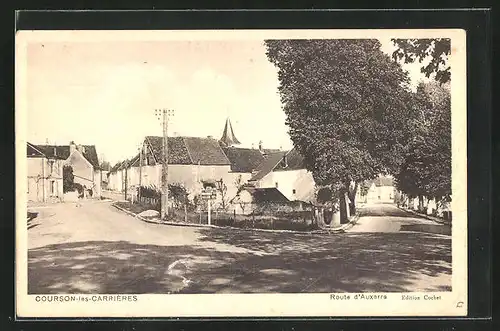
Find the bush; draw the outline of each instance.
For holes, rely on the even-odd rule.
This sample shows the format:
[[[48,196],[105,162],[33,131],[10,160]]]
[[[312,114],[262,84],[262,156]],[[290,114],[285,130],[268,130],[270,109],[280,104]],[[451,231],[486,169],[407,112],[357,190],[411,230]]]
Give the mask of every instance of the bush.
[[[63,166],[63,193],[70,192],[75,190],[74,176],[72,167],[68,165],[64,165],[66,166]]]
[[[161,191],[153,185],[151,186],[143,186],[137,187],[137,193],[142,197],[147,198],[160,200],[161,198]]]
[[[73,192],[76,189],[78,192],[78,194],[80,198],[83,197],[84,193],[84,187],[82,185],[78,183],[74,183],[73,186]]]
[[[258,229],[286,230],[309,231],[317,228],[311,210],[302,212],[284,213],[280,216],[274,215],[236,215],[229,213],[219,213],[217,216],[213,215],[212,220],[212,224],[219,226],[229,226],[239,228],[244,228],[249,229],[253,228]]]
[[[312,209],[310,205],[304,203],[302,206],[298,203],[291,202],[289,203],[284,203],[280,204],[276,203],[260,203],[256,204],[252,214],[257,215],[274,215],[276,216],[281,215],[290,216],[290,214],[296,215],[298,213],[302,215],[303,214],[307,215],[311,213]]]

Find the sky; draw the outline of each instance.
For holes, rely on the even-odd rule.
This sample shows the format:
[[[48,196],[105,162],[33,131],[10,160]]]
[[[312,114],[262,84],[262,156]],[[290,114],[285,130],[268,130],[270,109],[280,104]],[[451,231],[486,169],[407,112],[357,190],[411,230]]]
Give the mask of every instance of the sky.
[[[257,147],[260,140],[265,148],[277,148],[290,149],[293,145],[289,138],[277,88],[278,82],[276,69],[267,59],[263,42],[258,40],[194,41],[164,41],[66,42],[31,42],[27,49],[27,78],[28,142],[39,144],[45,143],[66,145],[71,141],[85,145],[96,145],[99,157],[113,164],[136,155],[140,144],[146,135],[162,135],[161,123],[155,115],[155,109],[163,108],[174,109],[174,114],[169,120],[168,130],[170,136],[212,136],[217,139],[221,137],[226,117],[230,117],[236,137],[242,142],[241,147]],[[410,74],[413,85],[424,78],[418,63],[403,66]],[[389,39],[381,40],[383,52],[392,53],[394,47]]]

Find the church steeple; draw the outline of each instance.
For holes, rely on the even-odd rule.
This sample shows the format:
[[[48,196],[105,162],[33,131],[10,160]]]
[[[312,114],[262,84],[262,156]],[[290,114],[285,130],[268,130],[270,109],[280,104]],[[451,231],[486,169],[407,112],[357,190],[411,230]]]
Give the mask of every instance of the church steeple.
[[[235,137],[231,123],[229,117],[226,120],[226,121],[224,129],[220,142],[229,147],[229,146],[241,144],[239,140]]]

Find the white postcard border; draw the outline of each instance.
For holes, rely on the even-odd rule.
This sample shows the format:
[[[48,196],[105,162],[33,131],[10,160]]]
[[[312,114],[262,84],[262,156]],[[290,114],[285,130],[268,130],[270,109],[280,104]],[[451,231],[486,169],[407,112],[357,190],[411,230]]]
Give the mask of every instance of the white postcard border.
[[[166,294],[138,295],[131,298],[126,294],[118,301],[118,296],[112,296],[112,301],[102,301],[104,296],[90,295],[74,295],[78,301],[67,301],[64,294],[60,303],[42,301],[44,296],[27,294],[27,260],[26,193],[24,189],[16,189],[16,312],[19,317],[286,317],[305,316],[325,317],[348,316],[465,316],[467,312],[467,167],[466,70],[466,34],[464,30],[450,29],[406,30],[243,30],[151,31],[19,31],[16,36],[16,100],[15,126],[16,138],[16,187],[23,187],[26,176],[26,122],[27,111],[25,95],[26,91],[26,45],[35,41],[101,42],[121,40],[137,41],[196,40],[208,40],[342,38],[433,38],[442,37],[451,38],[452,52],[450,59],[452,70],[452,196],[453,223],[452,232],[452,292],[430,293],[363,293],[365,297],[371,296],[379,299],[360,298],[360,293],[347,293],[351,299],[332,298],[331,293],[317,294]],[[417,295],[421,300],[402,300],[402,295]],[[440,300],[425,299],[434,295]],[[336,293],[341,298],[345,293]]]

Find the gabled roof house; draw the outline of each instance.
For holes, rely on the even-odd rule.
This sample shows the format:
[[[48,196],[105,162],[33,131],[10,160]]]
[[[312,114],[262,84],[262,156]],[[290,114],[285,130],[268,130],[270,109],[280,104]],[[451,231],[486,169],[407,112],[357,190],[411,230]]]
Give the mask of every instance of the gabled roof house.
[[[311,173],[305,168],[304,159],[294,147],[290,151],[270,153],[254,172],[248,182],[251,185],[257,188],[269,188],[273,187],[277,189],[286,197],[291,201],[301,201],[310,202],[314,200],[314,195],[315,183]]]
[[[63,165],[69,165],[73,167],[74,182],[80,184],[89,192],[94,196],[100,196],[101,192],[101,174],[96,149],[94,145],[78,145],[71,141],[68,145],[33,144],[28,142],[27,145],[28,169],[28,194],[34,190],[38,192],[33,196],[33,200],[40,200],[45,201],[47,196],[54,196],[61,197],[63,192]],[[47,187],[51,189],[47,193]],[[38,163],[37,159],[43,160]],[[43,193],[40,195],[40,189]]]

